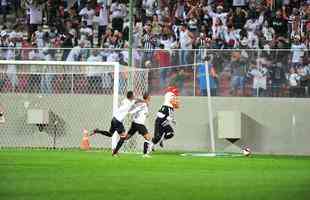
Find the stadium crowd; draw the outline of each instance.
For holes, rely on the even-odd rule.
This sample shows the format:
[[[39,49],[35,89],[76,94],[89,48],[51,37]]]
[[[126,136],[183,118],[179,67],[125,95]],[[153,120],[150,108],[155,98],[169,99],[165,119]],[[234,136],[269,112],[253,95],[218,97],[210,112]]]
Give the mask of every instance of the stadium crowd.
[[[139,67],[160,67],[160,86],[167,85],[167,77],[175,77],[171,82],[182,88],[189,84],[183,83],[190,80],[191,72],[185,68],[165,68],[169,66],[191,65],[203,62],[206,58],[206,49],[213,49],[209,56],[211,85],[214,95],[246,95],[246,87],[252,87],[254,96],[279,96],[287,88],[290,96],[304,96],[308,94],[310,67],[309,51],[310,43],[310,0],[305,0],[134,0],[133,48],[134,66]],[[118,61],[125,66],[128,62],[129,20],[129,0],[0,0],[2,22],[0,28],[0,58],[6,60],[14,59],[35,60],[97,61]],[[198,82],[200,95],[205,95],[204,79],[205,75],[202,67],[198,68]],[[17,86],[16,66],[7,66],[8,77],[13,85]],[[59,52],[50,48],[65,48]],[[86,48],[101,48],[97,50],[91,50]],[[191,95],[185,91],[184,95]]]

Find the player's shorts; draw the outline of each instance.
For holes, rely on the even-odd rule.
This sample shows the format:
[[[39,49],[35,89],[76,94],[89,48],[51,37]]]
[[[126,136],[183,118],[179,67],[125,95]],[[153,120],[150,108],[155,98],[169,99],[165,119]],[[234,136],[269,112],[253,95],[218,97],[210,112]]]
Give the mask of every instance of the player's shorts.
[[[143,136],[147,134],[148,132],[147,127],[146,129],[145,125],[136,123],[134,122],[132,122],[130,130],[128,131],[128,135],[134,135],[137,131],[140,135],[144,135]]]
[[[112,121],[111,122],[110,130],[109,131],[110,133],[114,133],[115,131],[119,134],[121,134],[125,132],[125,129],[123,123],[119,121],[115,118],[113,117]]]

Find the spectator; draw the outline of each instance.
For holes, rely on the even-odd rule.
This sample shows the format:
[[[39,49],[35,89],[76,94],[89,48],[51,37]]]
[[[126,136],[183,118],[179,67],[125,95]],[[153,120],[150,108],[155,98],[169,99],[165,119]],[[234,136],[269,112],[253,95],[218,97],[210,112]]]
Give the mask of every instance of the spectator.
[[[183,24],[182,23],[180,30],[180,46],[181,50],[180,61],[180,65],[185,65],[189,64],[189,56],[193,47],[194,39],[194,35],[188,30],[187,25]]]
[[[15,47],[20,48],[22,45],[23,37],[23,33],[20,25],[16,24],[17,25],[14,25],[12,30],[9,34],[9,38],[15,45]]]
[[[82,48],[86,47],[85,46],[85,41],[80,41],[79,45],[72,48],[66,60],[67,61],[81,61],[82,59],[83,52],[84,52]]]
[[[195,40],[196,44],[195,45],[197,50],[196,51],[197,57],[197,61],[195,62],[199,63],[203,62],[203,59],[206,53],[206,49],[208,49],[208,39],[210,39],[206,37],[204,33],[200,33],[200,36]]]
[[[236,7],[242,7],[246,6],[246,0],[233,0],[233,6]]]
[[[270,71],[271,87],[271,95],[274,97],[278,97],[282,96],[281,89],[284,86],[285,82],[285,74],[282,63],[281,62],[277,62],[272,66]]]
[[[0,93],[2,93],[5,85],[6,73],[5,67],[4,66],[0,66]]]
[[[302,66],[301,66],[296,69],[298,70],[296,70],[299,77],[299,81],[298,96],[301,97],[305,97],[306,93],[307,79],[307,71],[306,67]]]
[[[31,67],[30,65],[30,77],[29,79],[27,89],[28,87],[28,92],[34,92],[36,93],[40,91],[41,77],[42,69],[36,65],[32,65]],[[42,52],[37,49],[37,44],[35,43],[32,44],[32,49],[29,53],[29,60],[33,60],[36,61],[40,60],[44,60],[45,58]]]
[[[3,23],[6,23],[7,21],[7,16],[9,8],[9,4],[8,0],[0,0],[0,9],[1,13],[3,16]]]
[[[151,27],[152,25],[152,29],[151,31],[154,35],[159,36],[161,32],[161,25],[158,20],[158,16],[155,14],[154,16],[153,14],[152,22]]]
[[[276,12],[276,16],[272,19],[271,25],[272,27],[275,31],[276,38],[277,37],[281,36],[283,37],[287,37],[287,20],[283,18],[282,12],[283,11],[279,10]]]
[[[291,67],[289,71],[289,75],[288,73],[287,78],[289,85],[289,96],[292,97],[297,97],[298,95],[298,91],[300,76],[298,75],[293,67]]]
[[[241,56],[240,52],[233,52],[231,57],[231,61],[230,66],[232,72],[231,81],[231,93],[235,96],[239,95],[243,96],[244,94],[245,77],[246,73],[246,66],[245,62],[241,60]]]
[[[275,37],[275,33],[274,29],[270,26],[269,25],[267,21],[265,21],[263,25],[262,32],[264,38],[267,42],[271,42],[274,38]]]
[[[175,23],[176,25],[180,25],[184,20],[185,4],[186,3],[182,0],[180,2],[179,0],[176,6],[175,12],[174,13],[174,17],[176,21]]]
[[[258,39],[257,32],[263,23],[264,19],[264,16],[262,12],[258,19],[256,15],[252,13],[249,15],[249,19],[246,22],[246,23],[244,27],[247,31],[248,45],[248,47],[253,48],[258,48]]]
[[[144,33],[142,37],[142,44],[144,48],[144,52],[143,61],[144,62],[151,59],[153,55],[153,50],[155,47],[156,42],[156,38],[155,37],[151,31],[151,25],[146,25],[144,28]]]
[[[163,44],[164,45],[164,49],[171,50],[174,42],[175,42],[173,36],[170,34],[162,34],[160,38],[160,44]]]
[[[264,96],[266,95],[267,85],[267,76],[268,70],[263,66],[257,66],[257,62],[256,61],[252,61],[250,64],[250,67],[248,72],[248,76],[250,76],[253,80],[252,89],[253,87],[252,96]]]
[[[87,3],[88,0],[76,0],[73,6],[74,10],[76,10],[79,14],[80,10],[82,10],[84,8]]]
[[[36,1],[30,0],[25,0],[27,9],[29,10],[29,36],[33,36],[32,35],[37,29],[39,25],[42,25],[43,21],[43,5]]]
[[[292,56],[291,60],[292,64],[292,67],[296,67],[295,68],[302,65],[304,54],[304,50],[305,52],[306,48],[305,44],[301,43],[299,35],[294,38],[293,44],[291,46]]]
[[[109,10],[107,6],[103,0],[102,0],[98,2],[99,13],[98,20],[99,24],[98,31],[98,46],[100,47],[103,35],[105,35],[108,24],[108,22]]]
[[[180,92],[181,97],[182,96],[185,96],[186,94],[185,90],[184,85],[186,81],[186,75],[185,70],[181,68],[182,69],[176,69],[176,72],[173,77],[173,74],[171,77],[172,80],[171,80],[169,85],[172,86],[174,86],[178,88]]]
[[[93,47],[93,29],[88,26],[86,22],[82,22],[82,28],[81,26],[79,33],[80,31],[80,40],[81,40],[85,41],[85,45],[88,47]],[[90,43],[90,45],[87,44]]]
[[[156,0],[143,0],[142,3],[142,7],[145,11],[145,16],[143,18],[143,22],[151,21],[153,16],[157,13],[154,12],[156,11],[156,7],[158,6],[156,2]]]
[[[7,68],[7,74],[8,78],[10,81],[12,85],[13,91],[16,91],[18,84],[17,70],[17,66],[15,65],[8,65]],[[10,41],[9,40],[8,46],[9,48],[7,49],[5,59],[8,60],[14,60],[16,59],[16,55],[14,47],[14,43]]]
[[[103,68],[98,66],[88,66],[86,69],[87,73],[88,87],[88,91],[94,94],[97,93],[101,93],[102,89],[102,77],[104,73]],[[91,51],[91,55],[88,57],[87,62],[102,62],[103,60],[101,55],[100,55],[98,50],[95,49]]]
[[[227,27],[227,31],[224,32],[225,45],[227,49],[231,49],[236,48],[239,46],[240,35],[239,35],[238,31],[235,31],[233,26],[232,25],[228,25]]]
[[[45,37],[44,39],[45,34],[42,29],[42,26],[38,26],[38,30],[33,33],[32,40],[36,43],[38,48],[41,48],[45,47],[45,39],[44,41]]]
[[[65,35],[62,39],[63,41],[61,45],[61,48],[64,48],[62,56],[62,60],[67,60],[67,58],[70,52],[70,49],[73,48],[73,40],[74,40],[71,34],[69,34]]]
[[[239,7],[238,6],[233,14],[232,20],[233,22],[233,26],[234,26],[236,30],[241,30],[244,26],[246,22],[247,14],[248,16],[247,12]]]
[[[199,31],[198,26],[198,20],[194,14],[192,13],[190,14],[189,15],[189,16],[187,20],[188,28],[191,33],[193,33],[194,36],[198,36],[199,35],[198,32]]]
[[[128,49],[129,45],[127,42],[124,45],[124,51],[123,49],[120,53],[120,64],[127,66],[128,66],[129,57],[129,53],[127,49]],[[133,59],[135,60],[134,61],[133,65],[136,66],[136,64],[137,60],[139,60],[139,55],[137,55],[137,51],[135,50],[133,50],[133,58],[137,58],[138,56],[138,59]]]
[[[92,29],[93,29],[93,20],[95,15],[95,11],[91,6],[91,1],[88,1],[86,5],[79,13],[79,14],[82,18],[82,22],[86,22],[86,26]]]
[[[113,31],[118,30],[120,32],[124,31],[123,30],[124,17],[127,15],[127,10],[126,6],[122,3],[121,4],[120,0],[115,0],[114,4],[113,2],[110,9],[112,14],[111,13],[112,21],[112,27]]]
[[[230,89],[231,87],[230,88],[231,82],[230,84],[231,80],[230,82],[231,76],[231,71],[229,67],[227,65],[221,72],[219,78],[219,96],[228,96],[232,95],[230,93]]]
[[[164,45],[162,44],[160,44],[160,49],[155,51],[154,56],[154,60],[158,65],[160,68],[160,88],[166,88],[167,78],[168,72],[169,74],[169,69],[168,69],[165,67],[171,66],[170,57],[170,55],[168,51],[164,49]]]
[[[224,6],[218,5],[216,9],[216,11],[215,13],[209,5],[208,10],[208,14],[211,18],[212,16],[212,21],[213,25],[211,26],[214,26],[219,23],[218,20],[220,20],[221,24],[223,24],[225,27],[226,25],[227,18],[229,14],[228,12],[223,12],[224,8],[222,7]]]
[[[54,73],[56,73],[56,69],[57,67],[49,65],[43,67],[43,73],[41,76],[41,92],[43,93],[52,94],[53,92],[53,80],[55,76]],[[55,60],[54,56],[55,52],[54,50],[45,48],[42,50],[43,56],[45,61],[51,61]]]
[[[198,77],[199,81],[200,95],[203,96],[207,96],[207,88],[206,75],[205,64],[199,64],[198,67]],[[209,63],[208,70],[209,68],[209,74],[210,88],[211,96],[217,96],[217,92],[218,84],[217,85],[218,80],[218,76],[213,65]]]

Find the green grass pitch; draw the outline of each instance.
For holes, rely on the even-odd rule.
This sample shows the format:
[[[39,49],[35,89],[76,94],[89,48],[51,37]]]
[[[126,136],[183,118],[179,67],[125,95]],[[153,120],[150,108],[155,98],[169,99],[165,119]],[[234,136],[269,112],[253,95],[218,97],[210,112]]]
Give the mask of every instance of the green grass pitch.
[[[270,156],[260,156],[229,158],[183,157],[175,153],[155,153],[151,159],[143,159],[141,155],[131,154],[123,154],[118,158],[111,157],[109,153],[97,152],[66,151],[29,150],[22,151],[14,150],[0,150],[0,200],[141,200],[203,200],[240,199],[245,200],[249,199],[266,200],[310,200],[310,157]]]

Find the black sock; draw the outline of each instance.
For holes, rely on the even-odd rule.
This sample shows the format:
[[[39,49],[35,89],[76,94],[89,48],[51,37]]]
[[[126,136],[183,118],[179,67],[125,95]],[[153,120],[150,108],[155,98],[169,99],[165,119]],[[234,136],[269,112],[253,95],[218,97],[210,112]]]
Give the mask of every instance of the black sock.
[[[126,139],[120,138],[115,149],[113,150],[113,154],[117,154],[119,150],[122,146],[125,140]]]
[[[112,137],[113,134],[107,131],[104,131],[96,129],[94,132],[97,133],[101,134],[108,137]]]
[[[144,142],[143,154],[147,154],[147,151],[149,146],[149,142],[144,141],[146,142]]]

